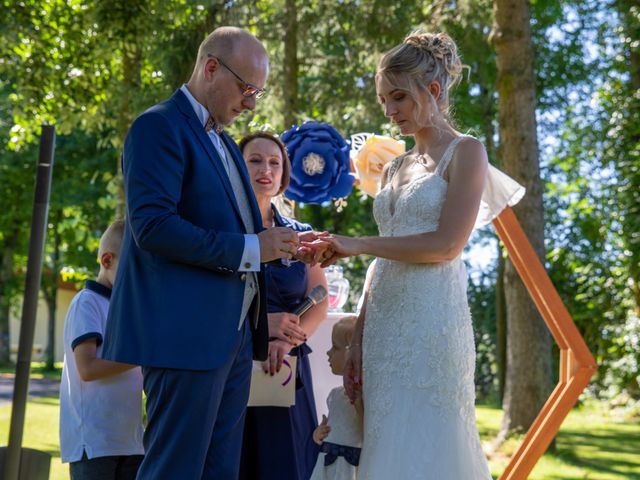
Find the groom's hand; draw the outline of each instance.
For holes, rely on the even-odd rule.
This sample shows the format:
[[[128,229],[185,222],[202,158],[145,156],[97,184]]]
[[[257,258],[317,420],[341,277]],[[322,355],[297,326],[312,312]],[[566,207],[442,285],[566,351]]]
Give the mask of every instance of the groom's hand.
[[[298,233],[298,237],[300,242],[312,242],[324,238],[330,237],[330,233],[326,231],[319,232],[315,231],[303,231]]]
[[[290,259],[296,254],[299,241],[297,232],[287,227],[275,227],[264,230],[258,234],[258,238],[260,247],[260,262],[264,263],[283,258]]]
[[[294,258],[310,265],[313,266],[327,258],[326,252],[330,245],[330,243],[326,240],[331,237],[330,233],[326,231],[319,232],[315,231],[306,231],[298,233],[299,242],[300,240],[298,251]]]

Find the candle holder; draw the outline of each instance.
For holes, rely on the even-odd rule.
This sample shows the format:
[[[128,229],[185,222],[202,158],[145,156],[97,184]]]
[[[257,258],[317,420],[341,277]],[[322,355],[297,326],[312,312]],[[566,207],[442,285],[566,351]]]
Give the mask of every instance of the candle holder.
[[[328,284],[329,310],[331,312],[343,312],[343,307],[347,301],[350,288],[350,282],[343,276],[343,268],[337,265],[333,265],[325,269],[325,274]]]

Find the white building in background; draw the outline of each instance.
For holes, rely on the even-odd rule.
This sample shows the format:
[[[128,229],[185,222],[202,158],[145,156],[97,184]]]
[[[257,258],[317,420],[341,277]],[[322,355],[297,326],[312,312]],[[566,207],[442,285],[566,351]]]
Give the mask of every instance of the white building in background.
[[[63,336],[63,330],[64,322],[68,308],[72,299],[78,291],[73,284],[61,282],[58,287],[57,298],[54,361],[58,362],[62,362],[64,357]],[[46,349],[48,341],[48,308],[44,298],[40,295],[37,309],[36,326],[34,337],[34,346],[32,358],[33,361],[44,361]],[[10,334],[11,356],[12,361],[16,361],[19,342],[20,327],[22,310],[22,303],[20,303],[20,307],[10,315]]]

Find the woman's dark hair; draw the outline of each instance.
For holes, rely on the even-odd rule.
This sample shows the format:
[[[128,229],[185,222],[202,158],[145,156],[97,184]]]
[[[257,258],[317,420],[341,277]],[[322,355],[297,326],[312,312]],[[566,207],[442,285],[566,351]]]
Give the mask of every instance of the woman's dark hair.
[[[290,176],[291,166],[286,147],[280,139],[274,135],[267,132],[259,131],[250,134],[244,137],[239,143],[239,147],[242,153],[244,154],[245,147],[252,141],[260,138],[269,140],[275,143],[279,148],[282,154],[283,164],[283,169],[280,188],[277,194],[281,194],[288,186],[290,182]]]

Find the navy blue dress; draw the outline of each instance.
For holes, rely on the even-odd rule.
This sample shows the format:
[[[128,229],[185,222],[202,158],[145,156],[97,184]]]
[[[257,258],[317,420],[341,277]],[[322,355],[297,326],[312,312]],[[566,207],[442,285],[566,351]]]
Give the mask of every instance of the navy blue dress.
[[[246,415],[240,474],[240,480],[309,480],[320,450],[311,437],[317,425],[317,415],[312,384],[311,370],[308,356],[312,351],[305,343],[291,350],[290,354],[298,357],[295,405],[289,408],[279,407],[248,407]],[[289,267],[270,265],[266,265],[266,277],[268,313],[286,312],[293,313],[305,297],[307,288],[307,265],[301,262],[294,262]],[[274,213],[274,225],[289,227],[297,231],[311,230],[310,226],[283,216],[272,206]]]

